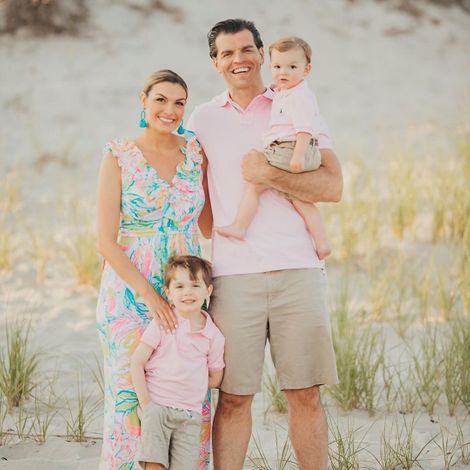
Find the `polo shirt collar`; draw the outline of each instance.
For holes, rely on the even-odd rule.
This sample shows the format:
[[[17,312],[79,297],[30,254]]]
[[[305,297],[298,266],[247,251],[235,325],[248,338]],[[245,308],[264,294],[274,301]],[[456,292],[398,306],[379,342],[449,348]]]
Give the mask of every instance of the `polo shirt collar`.
[[[214,101],[221,107],[223,107],[229,103],[237,104],[232,101],[229,91],[228,89],[222,93],[214,98]],[[274,96],[274,91],[269,87],[267,87],[265,91],[261,94],[256,96],[253,100],[253,101],[257,99],[261,96],[262,96],[272,101],[272,100]]]
[[[213,327],[214,329],[214,324],[209,314],[203,310],[200,311],[206,318],[206,323],[203,329],[195,331],[191,331],[190,327],[190,323],[188,319],[182,316],[175,310],[174,311],[179,323],[187,325],[187,329],[186,333],[193,334],[200,334],[204,336],[209,339],[213,336],[211,334]]]
[[[307,87],[306,81],[305,80],[301,80],[297,85],[291,88],[285,90],[281,90],[277,93],[279,93],[284,96],[288,96],[289,95],[296,90],[301,89]]]

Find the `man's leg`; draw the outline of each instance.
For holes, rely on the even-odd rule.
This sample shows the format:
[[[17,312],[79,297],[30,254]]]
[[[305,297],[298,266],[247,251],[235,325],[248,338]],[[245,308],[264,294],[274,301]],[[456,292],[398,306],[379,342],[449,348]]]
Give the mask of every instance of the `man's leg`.
[[[326,298],[327,281],[325,270],[314,268],[274,272],[269,276],[270,288],[269,338],[272,358],[278,374],[281,389],[285,391],[288,402],[289,422],[289,433],[301,470],[322,470],[327,468],[327,425],[321,404],[318,384],[334,384],[338,382]]]
[[[213,280],[214,291],[211,297],[210,312],[215,322],[225,337],[225,346],[224,359],[226,365],[214,421],[213,436],[214,470],[242,469],[251,432],[251,406],[254,394],[260,391],[267,334],[267,311],[266,274],[260,273],[217,277]]]
[[[309,388],[297,390],[285,390],[286,397],[288,401],[288,424],[290,437],[299,466],[300,470],[326,470],[328,457],[328,431],[326,417],[321,403],[319,387],[315,386]]]
[[[213,433],[214,470],[242,470],[251,434],[252,423],[251,406],[254,395],[245,395],[243,396],[230,394],[220,391],[219,398],[214,420]]]

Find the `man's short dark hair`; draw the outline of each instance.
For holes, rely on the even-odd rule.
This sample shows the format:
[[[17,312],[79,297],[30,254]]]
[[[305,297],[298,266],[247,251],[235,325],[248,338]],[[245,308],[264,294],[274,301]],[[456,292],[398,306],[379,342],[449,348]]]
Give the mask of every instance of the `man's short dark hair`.
[[[217,49],[215,44],[217,36],[222,33],[229,34],[234,34],[244,30],[248,30],[252,33],[255,45],[259,49],[263,47],[263,43],[259,32],[252,21],[241,19],[227,19],[219,22],[214,25],[207,35],[208,40],[210,57],[214,59],[217,55]]]

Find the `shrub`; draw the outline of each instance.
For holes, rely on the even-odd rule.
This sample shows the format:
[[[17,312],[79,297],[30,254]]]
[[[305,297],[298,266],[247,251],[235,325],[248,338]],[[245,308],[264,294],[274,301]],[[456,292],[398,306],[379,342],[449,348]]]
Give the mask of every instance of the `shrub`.
[[[78,34],[78,27],[88,19],[88,9],[84,0],[66,1],[54,0],[5,0],[4,8],[4,32],[11,34],[22,28],[28,28],[34,35],[41,36],[53,34]]]

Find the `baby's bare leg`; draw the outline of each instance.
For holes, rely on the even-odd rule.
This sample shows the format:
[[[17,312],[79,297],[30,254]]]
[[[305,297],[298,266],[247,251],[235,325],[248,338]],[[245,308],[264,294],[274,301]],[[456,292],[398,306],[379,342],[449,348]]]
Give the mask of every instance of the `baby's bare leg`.
[[[215,228],[216,232],[225,237],[230,237],[242,240],[244,239],[246,232],[257,211],[260,195],[266,188],[267,186],[247,183],[238,211],[237,215],[234,222],[228,226],[218,227]]]
[[[318,256],[320,260],[324,259],[331,253],[331,249],[327,239],[325,228],[319,211],[314,204],[309,203],[296,199],[292,199],[292,203],[304,220],[308,230],[313,238]]]

